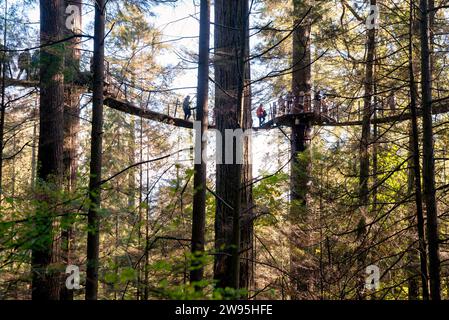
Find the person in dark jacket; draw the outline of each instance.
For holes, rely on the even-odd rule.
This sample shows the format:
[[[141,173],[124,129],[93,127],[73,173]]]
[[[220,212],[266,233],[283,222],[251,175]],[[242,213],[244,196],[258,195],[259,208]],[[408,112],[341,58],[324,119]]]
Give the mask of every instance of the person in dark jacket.
[[[279,115],[284,115],[285,113],[285,100],[283,95],[281,94],[278,99],[278,105],[279,111]]]
[[[39,50],[35,50],[32,55],[31,59],[30,72],[30,79],[33,80],[37,80],[39,79],[40,67],[40,52]]]
[[[19,72],[17,78],[18,81],[24,71],[26,75],[26,80],[29,80],[30,76],[31,62],[31,55],[28,48],[24,52],[20,53],[19,57],[18,58],[18,64]]]
[[[185,120],[189,120],[192,114],[191,113],[191,109],[190,104],[191,102],[189,94],[184,100],[183,103],[184,118]]]

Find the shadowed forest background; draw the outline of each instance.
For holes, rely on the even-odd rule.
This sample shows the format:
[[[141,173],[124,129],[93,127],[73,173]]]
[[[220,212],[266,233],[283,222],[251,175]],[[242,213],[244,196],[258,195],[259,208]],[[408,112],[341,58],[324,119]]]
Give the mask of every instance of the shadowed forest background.
[[[440,300],[449,298],[449,192],[449,79],[449,0],[190,0],[39,0],[0,0],[0,40],[0,300],[85,300],[218,299],[329,300]],[[224,150],[227,142],[241,160],[216,157],[218,147]],[[252,130],[252,136],[225,140],[227,130]],[[290,96],[298,110],[280,112],[283,99]],[[268,113],[265,124],[259,125],[255,111],[262,104]],[[183,107],[189,94],[192,116],[186,120]],[[372,267],[379,268],[379,281],[368,281]],[[71,277],[79,272],[79,288]],[[175,34],[181,27],[193,34]],[[210,139],[198,139],[199,132]],[[198,158],[206,150],[209,157]]]

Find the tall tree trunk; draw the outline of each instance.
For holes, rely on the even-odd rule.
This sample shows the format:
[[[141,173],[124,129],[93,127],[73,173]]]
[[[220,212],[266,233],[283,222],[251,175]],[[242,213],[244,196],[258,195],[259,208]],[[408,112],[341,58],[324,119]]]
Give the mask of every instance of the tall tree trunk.
[[[362,132],[360,144],[360,159],[359,190],[360,212],[361,216],[358,225],[357,239],[359,242],[359,253],[357,263],[360,274],[357,279],[358,279],[356,294],[358,299],[363,299],[364,283],[364,271],[363,269],[367,255],[364,249],[366,233],[366,218],[369,208],[369,187],[370,159],[369,152],[371,133],[371,120],[373,113],[373,108],[372,104],[374,92],[374,70],[375,60],[376,38],[376,26],[377,22],[374,17],[370,23],[371,28],[367,29],[367,42],[366,61],[364,85],[364,104],[362,122]],[[370,0],[370,6],[377,6],[377,0]]]
[[[80,90],[74,85],[74,81],[78,76],[80,70],[81,44],[80,38],[75,37],[68,41],[68,49],[66,50],[65,65],[66,83],[70,85],[65,87],[64,120],[64,147],[63,151],[64,159],[63,175],[65,188],[69,195],[76,189],[76,184],[78,167],[77,158],[78,137],[80,108]],[[69,216],[62,218],[61,245],[61,254],[62,262],[65,266],[72,264],[72,252],[73,234],[72,221],[73,217]],[[79,1],[69,0],[64,0],[64,9],[71,5],[79,9],[79,15],[74,18],[73,30],[65,29],[65,35],[69,37],[80,33],[82,26],[82,5]],[[61,283],[61,300],[73,300],[73,290],[67,290],[64,279]],[[68,207],[67,213],[74,208]]]
[[[241,199],[241,234],[240,281],[240,288],[245,289],[249,292],[253,286],[254,280],[255,252],[253,247],[254,239],[254,221],[253,198],[253,193],[252,182],[253,178],[252,171],[252,142],[251,137],[245,136],[243,143],[243,155]],[[253,125],[252,116],[252,92],[250,83],[251,81],[251,73],[250,64],[248,61],[245,67],[245,84],[243,96],[243,122],[242,126],[244,130],[251,130]],[[245,29],[247,30],[245,49],[246,50],[245,57],[250,56],[249,29],[249,21],[247,21],[247,25]]]
[[[0,121],[0,205],[3,198],[3,161],[4,139],[4,130],[6,111],[6,91],[6,78],[7,60],[8,52],[0,53],[2,57],[0,61],[1,75],[2,79],[1,80],[1,98]],[[5,3],[4,19],[3,28],[3,48],[6,49],[7,47],[7,32],[8,10],[8,1],[6,0]]]
[[[150,229],[150,221],[149,219],[151,206],[150,189],[149,185],[150,183],[149,175],[150,171],[150,163],[147,163],[146,168],[146,199],[145,224],[145,253],[144,276],[144,290],[143,299],[148,301],[149,293],[149,253],[150,251],[148,247],[149,243],[150,235],[149,233]],[[150,150],[149,143],[147,143],[148,148],[147,149],[147,160],[150,161]]]
[[[142,235],[141,231],[142,227],[142,223],[143,201],[143,163],[139,167],[139,192],[138,221],[138,225],[137,229],[138,233],[138,249],[141,250],[142,248]],[[140,118],[139,133],[139,162],[142,163],[143,161],[143,154],[144,150],[143,139],[143,118]],[[142,273],[141,266],[142,262],[137,263],[137,284],[136,299],[139,300],[143,297],[141,290],[142,278],[141,280]],[[141,102],[141,108],[143,105]]]
[[[190,281],[194,283],[203,280],[203,267],[201,258],[204,254],[205,236],[206,206],[206,197],[207,167],[206,156],[207,142],[206,137],[208,126],[208,102],[209,80],[209,59],[210,37],[210,0],[201,0],[200,7],[200,29],[198,79],[197,96],[197,120],[201,122],[200,130],[196,132],[195,153],[193,210],[192,223],[192,238],[191,249],[194,259],[190,276]],[[200,285],[195,288],[201,289]]]
[[[361,206],[367,208],[369,201],[369,192],[368,188],[369,172],[369,166],[370,162],[369,155],[370,135],[371,125],[371,118],[373,114],[372,102],[374,90],[374,63],[376,40],[376,28],[372,28],[368,30],[366,64],[364,86],[364,104],[363,113],[362,134],[360,148],[360,182],[359,180],[360,189],[359,194]],[[370,5],[377,5],[377,0],[371,0]],[[376,24],[375,20],[372,24]]]
[[[128,146],[127,150],[128,156],[128,161],[129,165],[133,165],[136,160],[135,151],[136,153],[136,138],[135,133],[136,127],[135,120],[134,116],[131,116],[130,119],[129,135],[129,139],[127,142]],[[128,206],[129,210],[134,210],[136,203],[136,170],[137,169],[133,168],[127,171],[128,177]],[[140,235],[140,225],[138,228],[138,235]],[[138,216],[138,223],[140,223],[140,220]]]
[[[31,157],[31,173],[30,190],[34,190],[36,181],[36,170],[37,166],[36,161],[37,163],[36,154],[36,147],[38,143],[37,140],[37,132],[38,120],[36,119],[38,112],[37,100],[36,99],[33,114],[33,133]]]
[[[31,262],[32,266],[32,300],[59,300],[59,280],[58,273],[51,265],[55,257],[53,252],[58,251],[53,242],[53,225],[55,218],[58,198],[54,195],[60,191],[62,184],[63,150],[63,122],[64,100],[64,76],[63,72],[64,58],[63,45],[59,44],[48,45],[61,39],[62,34],[61,30],[63,13],[63,5],[62,0],[40,0],[40,33],[42,47],[41,54],[40,75],[40,129],[38,153],[38,168],[37,173],[38,183],[39,203],[34,221],[37,238],[33,241]]]
[[[418,247],[420,262],[420,271],[422,290],[422,294],[424,301],[429,299],[428,277],[427,256],[425,238],[425,223],[423,211],[422,198],[421,179],[419,145],[419,135],[417,119],[417,91],[415,79],[415,70],[414,66],[415,62],[414,55],[413,39],[414,29],[413,27],[415,19],[414,14],[414,5],[413,1],[410,1],[410,13],[409,46],[409,70],[410,104],[411,120],[410,149],[410,153],[412,157],[412,163],[413,173],[410,177],[410,190],[414,183],[415,195],[415,206],[417,222]]]
[[[95,4],[95,13],[93,75],[93,90],[91,150],[89,193],[90,204],[88,214],[87,262],[86,277],[86,300],[97,300],[98,290],[99,245],[100,219],[98,213],[101,203],[101,194],[102,160],[103,110],[104,95],[104,48],[105,26],[105,0],[97,0]]]
[[[217,159],[222,164],[217,164],[217,176],[216,180],[217,198],[215,225],[215,245],[216,251],[214,267],[214,277],[218,282],[218,287],[223,287],[239,288],[240,250],[241,183],[242,165],[237,156],[243,154],[243,146],[239,139],[233,139],[232,147],[228,150],[233,152],[233,159],[226,164],[225,157],[225,131],[242,129],[245,64],[246,33],[248,14],[248,0],[242,0],[230,1],[220,0],[215,2],[215,68],[216,94],[215,109],[217,129],[222,135],[221,139],[217,139],[217,150],[222,149],[221,159]]]
[[[435,16],[436,18],[435,1],[433,0],[428,0],[429,23],[429,36],[430,64],[430,71],[431,75],[430,86],[433,88],[434,79],[433,79],[435,68],[434,50],[435,44]]]
[[[421,45],[422,101],[423,125],[423,162],[424,200],[426,205],[427,217],[427,231],[428,243],[429,263],[430,297],[433,300],[441,300],[440,285],[440,268],[439,245],[438,219],[436,199],[435,180],[435,172],[433,140],[432,101],[431,74],[429,39],[429,25],[428,0],[420,0],[420,11],[421,15],[420,24]]]
[[[313,297],[313,274],[311,271],[310,257],[306,249],[311,235],[304,229],[308,228],[307,203],[308,185],[310,169],[310,158],[308,152],[311,140],[312,127],[310,121],[306,120],[293,124],[291,136],[291,155],[292,159],[290,177],[290,186],[291,190],[290,199],[290,220],[292,224],[292,230],[290,260],[290,266],[292,279],[292,286],[291,299],[305,299]],[[305,4],[295,0],[294,3],[294,25],[296,28],[293,34],[293,51],[292,90],[293,96],[299,96],[301,91],[310,96],[312,95],[311,72],[311,18],[306,16],[309,9]]]
[[[408,254],[408,262],[409,266],[407,267],[408,287],[408,300],[419,300],[420,293],[419,290],[419,279],[418,275],[421,273],[418,267],[418,260],[420,256],[416,254],[416,249],[420,254],[420,239],[418,239],[418,246],[412,245],[413,250]],[[408,170],[407,183],[408,181],[407,194],[408,196],[412,196],[416,188],[415,186],[414,157],[414,151],[413,126],[410,122],[409,131],[409,153]],[[412,230],[411,234],[411,238],[410,242],[414,244],[415,240],[415,234]],[[415,200],[415,205],[410,205],[410,209],[412,213],[414,213],[419,210],[415,210],[416,204]],[[416,222],[415,218],[410,220],[411,225],[414,226]],[[416,229],[419,231],[419,228]]]

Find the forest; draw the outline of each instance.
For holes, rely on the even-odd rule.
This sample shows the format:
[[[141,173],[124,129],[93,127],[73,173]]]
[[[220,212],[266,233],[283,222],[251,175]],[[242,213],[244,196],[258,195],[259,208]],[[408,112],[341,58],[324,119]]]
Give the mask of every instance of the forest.
[[[449,45],[449,0],[9,0],[0,0],[0,300],[250,300],[444,300],[449,299]]]

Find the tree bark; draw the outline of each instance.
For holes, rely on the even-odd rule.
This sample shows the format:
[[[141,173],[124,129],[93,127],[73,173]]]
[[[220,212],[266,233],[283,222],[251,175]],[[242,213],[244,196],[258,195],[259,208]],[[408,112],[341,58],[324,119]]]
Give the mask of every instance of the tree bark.
[[[253,198],[253,192],[252,183],[253,179],[252,170],[252,141],[251,137],[245,136],[243,143],[243,155],[241,201],[241,234],[240,281],[240,288],[245,289],[249,292],[253,286],[254,280],[255,252],[253,247],[254,239],[254,221]],[[245,68],[245,81],[243,97],[243,121],[242,126],[244,130],[251,130],[253,125],[252,116],[252,92],[250,83],[251,81],[251,74],[250,63],[247,62]],[[249,21],[247,21],[246,32],[247,32],[245,45],[247,50],[245,57],[250,56],[249,29]]]
[[[215,246],[216,252],[214,266],[214,278],[218,281],[217,286],[221,288],[228,287],[239,289],[240,262],[240,230],[242,165],[235,155],[243,153],[243,144],[237,140],[232,142],[233,159],[231,163],[225,163],[225,131],[230,130],[234,131],[242,128],[243,110],[244,80],[246,60],[245,53],[246,33],[248,14],[248,0],[229,1],[220,0],[215,2],[215,75],[216,87],[215,110],[217,129],[222,135],[221,139],[217,139],[217,150],[222,150],[221,164],[217,164],[217,175],[216,179],[217,199],[215,225]]]
[[[422,289],[422,294],[424,301],[429,299],[428,277],[427,258],[427,254],[425,238],[425,223],[423,211],[422,197],[420,161],[419,139],[419,135],[417,117],[417,91],[415,79],[413,36],[415,32],[413,27],[415,19],[414,16],[414,6],[413,1],[410,1],[410,13],[409,46],[409,70],[410,104],[410,112],[412,116],[411,120],[410,149],[410,153],[412,157],[412,165],[413,171],[410,177],[410,188],[411,190],[414,184],[415,194],[415,206],[417,222],[418,246],[420,265],[420,274]]]
[[[197,102],[196,113],[197,117],[196,121],[201,121],[201,126],[200,131],[196,133],[195,151],[194,182],[193,210],[192,223],[192,236],[191,249],[194,260],[192,264],[192,269],[190,273],[190,281],[193,283],[203,280],[203,267],[202,258],[204,254],[205,238],[206,206],[207,165],[206,158],[207,143],[206,136],[208,128],[208,107],[209,75],[209,59],[210,37],[210,0],[201,0],[200,7],[200,28],[198,74]],[[201,286],[194,286],[197,290],[201,290]]]
[[[368,179],[369,181],[369,166],[370,162],[369,155],[370,135],[371,123],[371,118],[373,114],[372,101],[374,89],[374,61],[376,41],[376,29],[374,28],[368,29],[367,50],[364,90],[364,105],[363,112],[362,133],[360,147],[360,179],[359,183],[360,187],[360,205],[366,207],[369,202]],[[370,5],[377,5],[377,0],[371,0]]]
[[[290,260],[290,266],[292,281],[292,289],[290,294],[292,299],[308,299],[313,298],[313,275],[311,261],[310,257],[306,249],[310,239],[310,234],[305,230],[308,226],[309,218],[307,215],[307,203],[308,185],[310,173],[310,157],[308,153],[311,140],[312,126],[309,120],[301,123],[296,123],[292,126],[291,141],[291,155],[292,159],[290,177],[290,186],[291,190],[290,199],[290,219],[292,230]],[[311,21],[310,17],[304,16],[309,8],[298,1],[294,1],[294,25],[296,28],[293,34],[293,46],[292,51],[293,57],[292,61],[293,65],[292,76],[292,92],[293,96],[298,96],[301,91],[310,96],[312,95],[311,54]]]
[[[369,208],[369,191],[370,157],[369,152],[371,136],[371,120],[373,113],[373,108],[372,104],[374,92],[374,85],[375,81],[374,76],[375,54],[376,46],[376,26],[377,22],[375,19],[371,22],[371,27],[367,31],[367,49],[365,73],[364,86],[364,102],[362,122],[362,130],[359,155],[360,159],[359,190],[360,214],[360,219],[358,225],[357,239],[359,242],[359,251],[364,253],[359,254],[357,265],[359,270],[363,270],[366,258],[367,254],[364,248],[364,243],[366,235],[366,220]],[[356,291],[357,299],[364,299],[364,271],[356,279],[358,280]],[[370,0],[370,6],[377,6],[377,0]]]
[[[86,277],[86,300],[97,300],[98,290],[99,245],[100,219],[98,212],[101,204],[101,190],[100,186],[102,173],[102,136],[103,132],[104,72],[104,48],[105,26],[105,0],[97,0],[95,4],[95,13],[93,73],[93,104],[91,144],[91,154],[90,171],[89,194],[90,204],[88,214],[87,262]]]
[[[423,192],[427,215],[427,231],[429,262],[430,296],[431,300],[441,300],[439,242],[438,220],[435,185],[435,172],[433,140],[432,102],[431,71],[429,37],[429,25],[428,0],[420,0],[420,5],[421,21],[420,25],[421,45],[421,71],[422,75],[421,79],[423,118],[423,179],[424,183]]]
[[[61,44],[50,44],[61,39],[62,14],[63,6],[62,0],[40,0],[40,40],[43,47],[41,51],[41,59],[40,70],[40,130],[38,152],[38,168],[37,172],[38,184],[39,202],[35,218],[35,230],[38,234],[33,243],[31,260],[32,268],[32,300],[59,300],[59,282],[58,271],[50,267],[55,260],[54,252],[59,251],[53,245],[53,229],[54,217],[57,213],[55,208],[58,200],[54,194],[60,191],[62,184],[63,146],[64,79],[63,69],[64,61],[64,50]]]
[[[71,85],[65,87],[64,120],[64,144],[63,153],[64,157],[63,164],[63,173],[65,189],[69,195],[76,189],[77,172],[78,170],[77,155],[80,108],[80,90],[74,85],[74,81],[80,71],[81,44],[80,39],[75,37],[68,41],[65,60],[65,74],[67,74],[66,83]],[[62,263],[66,266],[72,264],[72,248],[73,238],[72,217],[68,216],[62,219],[61,244],[61,253]],[[81,18],[82,16],[82,5],[79,1],[69,0],[64,0],[64,9],[70,5],[78,8],[80,15],[74,21],[74,30],[65,29],[65,36],[72,36],[78,33],[82,26]],[[61,283],[61,300],[73,300],[73,290],[67,290],[64,279]],[[69,211],[73,209],[69,207],[65,210]]]

